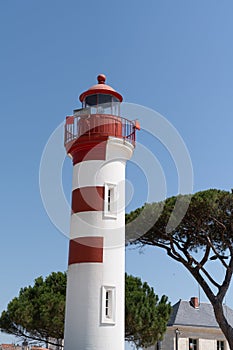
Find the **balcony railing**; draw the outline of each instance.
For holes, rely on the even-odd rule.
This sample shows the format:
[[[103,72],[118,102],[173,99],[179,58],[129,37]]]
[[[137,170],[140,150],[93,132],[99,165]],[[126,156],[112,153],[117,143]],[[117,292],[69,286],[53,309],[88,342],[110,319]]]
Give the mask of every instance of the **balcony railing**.
[[[110,136],[124,139],[134,145],[135,143],[135,132],[136,126],[135,121],[130,121],[125,118],[120,117],[111,115],[103,114],[84,114],[80,115],[71,116],[66,118],[65,131],[65,144],[66,148],[70,148],[74,141],[78,139],[82,140],[95,139],[106,137]]]

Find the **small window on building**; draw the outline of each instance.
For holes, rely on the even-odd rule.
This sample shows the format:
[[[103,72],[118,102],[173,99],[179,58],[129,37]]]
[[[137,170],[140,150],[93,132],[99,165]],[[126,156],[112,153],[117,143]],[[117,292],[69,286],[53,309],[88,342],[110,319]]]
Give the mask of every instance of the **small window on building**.
[[[217,350],[224,350],[225,349],[224,345],[224,341],[219,341],[218,339],[217,344]]]
[[[191,339],[190,337],[189,342],[189,350],[198,350],[197,344],[198,345],[197,339]]]
[[[102,309],[101,322],[104,323],[114,324],[115,322],[115,287],[109,286],[103,286],[102,289]]]
[[[117,208],[116,191],[117,187],[115,184],[111,184],[107,183],[109,184],[105,184],[105,191],[104,210],[104,215],[107,217],[116,218],[117,212]]]

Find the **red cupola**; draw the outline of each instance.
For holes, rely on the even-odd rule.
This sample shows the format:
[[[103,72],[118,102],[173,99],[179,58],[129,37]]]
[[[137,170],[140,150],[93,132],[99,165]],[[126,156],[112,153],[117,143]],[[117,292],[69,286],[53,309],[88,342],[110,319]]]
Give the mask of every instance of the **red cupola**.
[[[84,108],[87,106],[91,106],[104,103],[115,102],[122,102],[123,99],[121,95],[117,92],[110,86],[105,84],[106,78],[107,77],[103,74],[99,74],[97,78],[98,82],[99,83],[91,87],[86,91],[81,94],[79,98],[82,103]]]
[[[135,139],[135,129],[138,129],[138,124],[134,121],[130,121],[120,116],[120,105],[123,99],[121,95],[110,86],[105,84],[106,79],[105,75],[101,74],[97,76],[98,83],[81,94],[79,98],[82,103],[82,108],[80,109],[74,110],[74,115],[66,117],[65,134],[65,146],[67,151],[72,157],[77,156],[77,152],[81,150],[91,148],[100,143],[105,141],[110,137],[124,139],[134,145]]]

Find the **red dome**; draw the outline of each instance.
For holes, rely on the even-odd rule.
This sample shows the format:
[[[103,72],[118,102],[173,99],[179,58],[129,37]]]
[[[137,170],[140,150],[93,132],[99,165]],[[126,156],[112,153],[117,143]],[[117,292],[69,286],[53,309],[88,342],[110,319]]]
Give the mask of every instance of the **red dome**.
[[[111,95],[117,98],[121,103],[123,99],[123,98],[121,95],[110,86],[105,84],[106,77],[102,74],[101,74],[97,76],[98,84],[95,85],[91,87],[86,91],[81,94],[79,98],[81,102],[88,96],[95,94],[104,94]]]

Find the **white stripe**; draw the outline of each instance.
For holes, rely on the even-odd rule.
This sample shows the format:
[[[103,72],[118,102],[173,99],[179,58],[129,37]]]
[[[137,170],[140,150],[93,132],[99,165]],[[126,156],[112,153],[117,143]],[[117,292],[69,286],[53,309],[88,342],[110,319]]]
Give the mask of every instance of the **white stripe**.
[[[107,142],[106,151],[106,160],[114,160],[120,159],[125,162],[131,158],[133,154],[134,148],[134,146],[129,142],[123,139],[119,138],[109,137]]]
[[[90,160],[76,164],[73,169],[73,177],[72,190],[83,187],[90,186],[103,186],[107,183],[116,183],[116,184],[125,180],[125,162],[120,160],[106,161],[94,160]]]
[[[74,239],[80,237],[84,237],[89,236],[90,237],[100,236],[104,237],[104,247],[109,248],[115,248],[121,246],[125,244],[125,213],[123,212],[118,215],[117,219],[109,219],[103,220],[103,212],[92,212],[85,212],[74,214],[73,213],[71,217],[70,234],[70,239]]]

